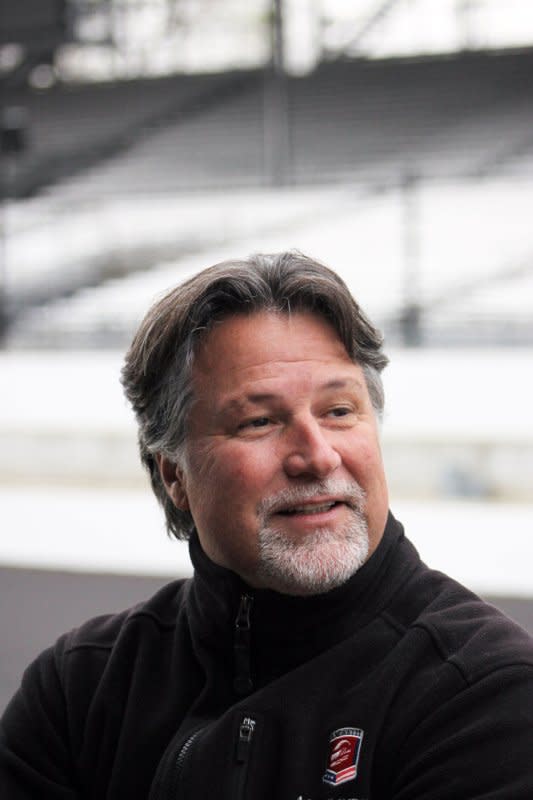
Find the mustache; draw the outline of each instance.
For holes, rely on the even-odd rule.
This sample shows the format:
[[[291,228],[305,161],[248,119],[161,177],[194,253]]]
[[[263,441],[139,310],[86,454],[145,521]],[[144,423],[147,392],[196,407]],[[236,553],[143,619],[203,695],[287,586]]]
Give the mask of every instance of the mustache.
[[[356,513],[362,515],[365,507],[366,495],[364,491],[356,481],[345,481],[336,479],[324,480],[298,486],[288,487],[262,500],[258,505],[258,514],[264,521],[271,515],[288,508],[304,504],[322,497],[327,497],[344,503]]]

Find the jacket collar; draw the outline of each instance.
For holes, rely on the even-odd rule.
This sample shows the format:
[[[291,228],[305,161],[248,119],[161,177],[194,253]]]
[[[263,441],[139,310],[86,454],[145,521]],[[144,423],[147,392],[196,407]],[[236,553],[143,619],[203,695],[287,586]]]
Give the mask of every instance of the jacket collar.
[[[189,596],[188,611],[193,639],[198,642],[202,657],[232,660],[229,654],[235,639],[235,623],[243,595],[251,597],[249,642],[251,670],[255,686],[260,686],[346,638],[373,618],[386,606],[391,596],[412,570],[418,562],[416,552],[405,538],[401,524],[389,513],[384,535],[376,550],[363,566],[343,585],[327,593],[309,597],[295,597],[268,590],[256,590],[246,585],[238,575],[213,563],[202,550],[196,533],[190,539],[190,553],[195,572]]]

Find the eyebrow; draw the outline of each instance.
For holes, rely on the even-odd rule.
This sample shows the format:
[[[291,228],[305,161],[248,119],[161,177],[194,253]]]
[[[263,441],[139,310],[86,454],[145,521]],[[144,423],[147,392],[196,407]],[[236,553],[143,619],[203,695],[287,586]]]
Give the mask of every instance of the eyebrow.
[[[318,387],[319,390],[339,389],[348,388],[354,388],[361,389],[363,385],[362,381],[356,378],[351,378],[343,379],[337,378],[339,379],[333,379]]]
[[[243,398],[232,398],[220,409],[224,413],[232,411],[238,411],[244,408],[247,404],[256,405],[263,403],[277,400],[282,396],[280,393],[268,392],[254,392],[245,395]],[[328,391],[342,389],[355,389],[360,390],[363,385],[361,380],[354,378],[337,378],[328,381],[318,386],[316,391]]]

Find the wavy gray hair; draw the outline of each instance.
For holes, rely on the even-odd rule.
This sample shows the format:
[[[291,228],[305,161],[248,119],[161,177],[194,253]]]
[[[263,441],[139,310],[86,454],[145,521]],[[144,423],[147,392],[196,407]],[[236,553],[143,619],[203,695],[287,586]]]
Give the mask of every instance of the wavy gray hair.
[[[159,452],[176,463],[183,463],[187,430],[187,419],[192,401],[192,368],[197,347],[216,322],[233,315],[268,311],[288,314],[295,311],[309,311],[322,316],[333,326],[351,358],[362,367],[372,403],[378,418],[383,414],[384,396],[380,373],[389,361],[382,351],[383,338],[362,311],[339,276],[322,264],[296,251],[270,255],[254,255],[245,260],[225,261],[204,270],[170,291],[152,306],[142,322],[127,353],[122,371],[122,384],[136,416],[141,460],[149,474],[153,490],[164,509],[168,532],[178,538],[187,538],[195,527],[190,513],[176,508],[167,494],[154,456]]]

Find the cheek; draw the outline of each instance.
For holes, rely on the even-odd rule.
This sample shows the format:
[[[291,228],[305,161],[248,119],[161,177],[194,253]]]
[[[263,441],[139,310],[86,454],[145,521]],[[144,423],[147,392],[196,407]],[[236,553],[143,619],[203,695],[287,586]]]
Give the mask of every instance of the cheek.
[[[266,465],[269,460],[260,448],[246,447],[238,444],[227,443],[223,446],[214,446],[197,451],[191,461],[191,486],[194,492],[198,486],[211,487],[220,502],[224,502],[225,497],[233,503],[241,504],[246,496],[250,497],[264,488],[267,469]]]
[[[355,478],[363,484],[371,483],[376,480],[380,480],[383,472],[383,465],[381,451],[378,442],[362,439],[352,443],[352,445],[346,452],[344,463]]]
[[[233,501],[237,500],[239,506],[251,501],[254,507],[259,499],[263,497],[269,486],[269,478],[268,459],[263,457],[256,451],[252,453],[248,451],[244,457],[242,453],[233,457],[228,455],[228,464],[225,470],[224,480],[227,491],[233,495]],[[238,499],[234,495],[239,495]]]

